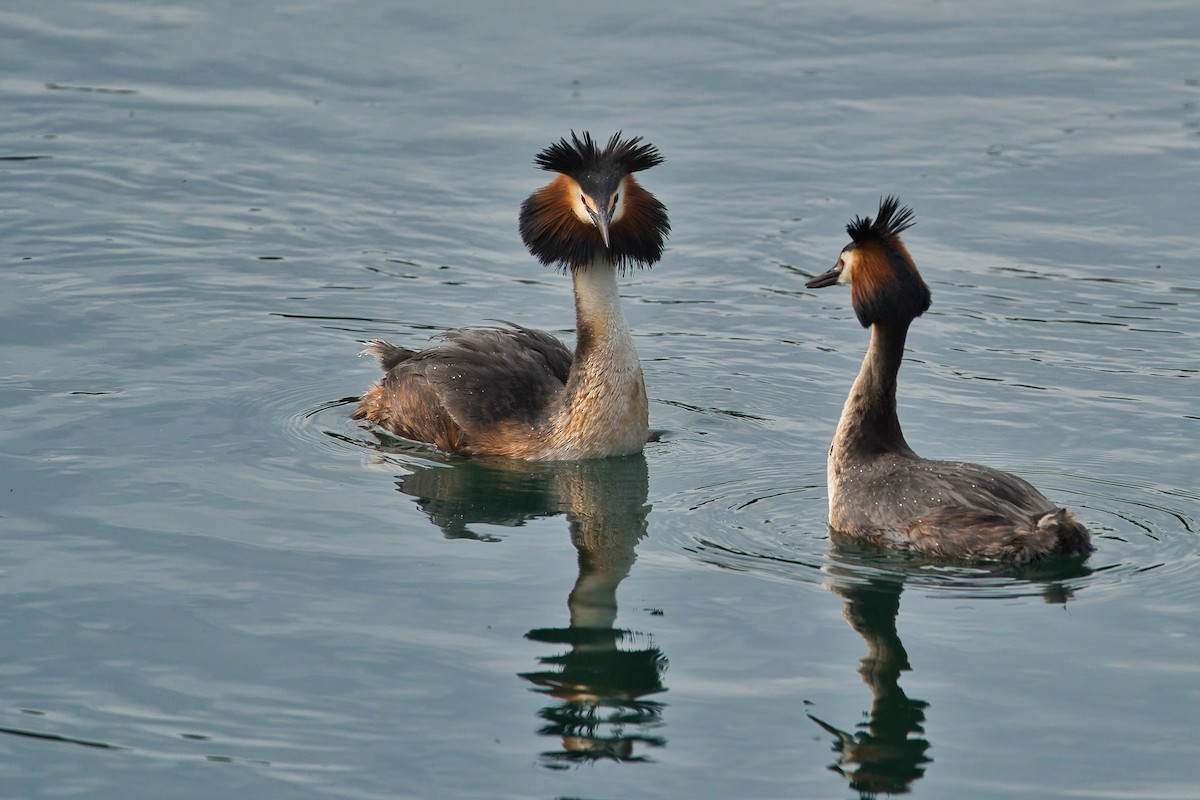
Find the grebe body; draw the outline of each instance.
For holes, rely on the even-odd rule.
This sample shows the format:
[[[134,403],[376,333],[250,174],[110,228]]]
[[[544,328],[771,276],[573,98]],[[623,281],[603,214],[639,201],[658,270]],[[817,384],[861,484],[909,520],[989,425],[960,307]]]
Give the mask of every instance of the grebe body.
[[[640,453],[648,437],[648,405],[641,367],[619,298],[617,276],[630,266],[649,266],[659,260],[670,228],[665,207],[636,181],[633,174],[663,162],[656,147],[615,134],[602,149],[587,133],[550,145],[534,161],[557,177],[522,203],[519,231],[530,252],[544,264],[570,273],[574,290],[577,336],[574,353],[552,335],[513,324],[462,328],[441,334],[433,345],[419,352],[376,340],[363,353],[377,356],[385,377],[362,397],[352,417],[368,420],[401,437],[435,445],[444,451],[469,455],[496,455],[533,460],[574,460]]]
[[[857,218],[846,228],[851,238],[833,268],[807,282],[808,289],[848,283],[857,318],[871,333],[869,348],[843,408],[828,457],[829,524],[832,534],[926,554],[968,560],[996,560],[1019,565],[1057,554],[1085,554],[1093,550],[1086,528],[1022,478],[974,463],[928,460],[916,455],[904,438],[896,411],[897,380],[909,324],[929,307],[931,295],[899,235],[912,224],[912,212],[891,196],[882,200],[875,219]]]

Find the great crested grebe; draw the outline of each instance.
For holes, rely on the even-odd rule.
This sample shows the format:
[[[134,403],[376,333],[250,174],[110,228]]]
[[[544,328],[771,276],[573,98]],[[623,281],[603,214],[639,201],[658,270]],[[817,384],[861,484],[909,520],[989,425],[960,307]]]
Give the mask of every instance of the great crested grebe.
[[[570,143],[564,138],[539,152],[534,163],[558,176],[523,202],[518,226],[526,246],[541,263],[569,271],[574,286],[577,338],[574,354],[550,334],[513,324],[461,328],[441,334],[437,343],[419,352],[374,340],[363,353],[378,356],[385,377],[361,398],[352,418],[366,419],[402,437],[432,444],[445,451],[473,455],[499,455],[531,460],[574,460],[640,453],[648,437],[648,407],[641,366],[618,298],[617,273],[630,266],[650,266],[660,259],[670,227],[665,206],[638,183],[633,174],[663,163],[658,149],[636,137],[623,139],[618,131],[602,149],[586,131],[579,137],[572,131]]]
[[[898,235],[913,224],[912,211],[893,197],[882,199],[875,219],[857,217],[846,229],[851,238],[833,268],[807,282],[807,288],[821,288],[837,284],[850,285],[852,305],[862,326],[871,328],[870,345],[842,411],[828,458],[829,526],[835,534],[922,553],[971,560],[996,560],[1018,564],[1057,554],[1085,554],[1093,550],[1087,529],[1027,482],[1015,476],[977,464],[921,459],[906,443],[896,412],[896,386],[909,324],[930,306],[930,292]]]

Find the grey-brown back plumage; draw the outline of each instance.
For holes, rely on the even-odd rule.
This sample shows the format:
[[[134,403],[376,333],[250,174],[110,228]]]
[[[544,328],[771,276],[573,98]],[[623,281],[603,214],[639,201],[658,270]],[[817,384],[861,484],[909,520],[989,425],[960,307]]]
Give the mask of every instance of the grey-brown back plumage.
[[[385,374],[379,385],[363,398],[352,417],[367,418],[407,438],[430,442],[450,451],[465,449],[482,428],[501,423],[537,424],[554,398],[563,391],[573,358],[571,352],[552,335],[507,322],[502,326],[481,326],[456,329],[437,335],[435,344],[423,350],[414,351],[375,341],[364,352],[377,356]]]
[[[927,554],[958,559],[994,559],[1019,565],[1048,555],[1091,552],[1088,533],[1066,510],[1057,506],[1021,477],[975,463],[930,460],[903,453],[883,453],[842,470],[836,530],[850,532],[851,538],[866,539]]]

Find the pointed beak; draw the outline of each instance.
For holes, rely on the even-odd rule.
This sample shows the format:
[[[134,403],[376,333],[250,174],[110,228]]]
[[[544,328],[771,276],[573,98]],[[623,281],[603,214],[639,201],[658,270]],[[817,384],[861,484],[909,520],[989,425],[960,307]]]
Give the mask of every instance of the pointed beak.
[[[811,279],[806,283],[806,287],[810,289],[824,288],[836,284],[841,274],[840,268],[836,265],[826,272]]]
[[[608,211],[602,210],[595,212],[588,209],[589,216],[591,217],[593,223],[600,233],[603,243],[606,249],[610,249],[610,234],[609,229],[610,219]]]

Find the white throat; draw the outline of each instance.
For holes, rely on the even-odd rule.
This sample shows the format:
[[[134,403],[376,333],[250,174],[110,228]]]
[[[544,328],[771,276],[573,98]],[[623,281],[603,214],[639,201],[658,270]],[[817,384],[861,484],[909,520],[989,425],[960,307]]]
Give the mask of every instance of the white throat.
[[[592,265],[575,271],[573,277],[577,311],[581,318],[580,322],[588,322],[598,329],[610,331],[614,338],[618,336],[629,336],[629,330],[620,301],[616,271],[601,255]]]

